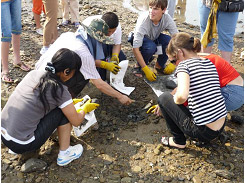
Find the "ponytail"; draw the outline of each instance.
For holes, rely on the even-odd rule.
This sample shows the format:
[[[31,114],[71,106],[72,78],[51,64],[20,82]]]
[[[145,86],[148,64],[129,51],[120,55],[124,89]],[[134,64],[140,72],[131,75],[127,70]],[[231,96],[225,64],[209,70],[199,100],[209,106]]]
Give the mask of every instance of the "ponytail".
[[[68,49],[65,48],[61,48],[63,49],[58,50],[52,58],[51,62],[48,62],[45,68],[47,72],[41,77],[39,82],[37,86],[36,87],[39,91],[39,98],[44,107],[45,113],[50,110],[50,106],[47,97],[47,91],[51,91],[51,95],[54,100],[57,101],[62,95],[64,90],[63,85],[64,84],[61,80],[57,73],[62,72],[64,72],[65,69],[69,69],[69,71],[75,70],[75,72],[79,72],[81,65],[81,58],[74,52]]]
[[[173,35],[170,41],[166,50],[167,55],[176,56],[177,50],[180,49],[185,49],[189,51],[193,51],[193,52],[197,53],[201,51],[201,43],[199,39],[197,38],[192,37],[188,34],[183,32],[179,33],[177,33]]]

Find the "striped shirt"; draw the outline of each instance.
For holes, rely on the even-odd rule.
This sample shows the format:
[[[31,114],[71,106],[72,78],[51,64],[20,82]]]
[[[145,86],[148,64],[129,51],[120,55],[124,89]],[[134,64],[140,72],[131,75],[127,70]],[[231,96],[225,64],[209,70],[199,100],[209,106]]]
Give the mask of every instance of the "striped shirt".
[[[220,86],[218,74],[216,69],[214,65],[210,60],[206,59],[200,59],[194,58],[196,59],[191,59],[180,62],[176,70],[175,75],[176,75],[180,72],[184,72],[188,74],[190,78],[190,84],[188,100],[189,109],[194,119],[194,123],[197,125],[204,125],[215,121],[226,116],[227,112],[225,106],[224,100],[220,90]]]

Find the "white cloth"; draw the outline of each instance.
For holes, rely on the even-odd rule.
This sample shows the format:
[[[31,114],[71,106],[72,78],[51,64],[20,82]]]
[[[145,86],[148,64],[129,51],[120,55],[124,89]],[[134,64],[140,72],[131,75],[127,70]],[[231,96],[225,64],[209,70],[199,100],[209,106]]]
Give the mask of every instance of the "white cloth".
[[[110,85],[119,91],[127,95],[130,95],[131,93],[135,88],[136,87],[126,87],[124,83],[123,82],[124,76],[128,66],[128,60],[124,60],[119,63],[119,65],[121,68],[117,75],[116,75],[111,72],[110,73]]]
[[[61,34],[59,38],[53,43],[45,54],[43,54],[39,60],[35,65],[35,69],[40,69],[45,70],[45,67],[48,61],[50,63],[53,56],[58,50],[62,48],[66,48],[71,50],[77,53],[80,57],[82,62],[82,67],[81,65],[80,71],[83,75],[85,79],[97,79],[101,78],[96,68],[94,59],[90,52],[89,51],[86,45],[82,43],[79,39],[76,38],[75,33],[71,32],[68,32]]]
[[[116,27],[116,31],[109,37],[113,39],[115,45],[117,45],[121,44],[121,42],[122,32],[120,23],[119,22],[117,29]],[[83,21],[82,23],[87,26],[89,26],[92,20],[95,19],[101,19],[102,15],[93,15],[95,16],[90,16]]]
[[[95,118],[94,110],[86,114],[85,115],[85,119],[86,123],[84,122],[82,122],[80,126],[77,127],[73,126],[73,129],[77,137],[81,136],[88,128],[94,125],[97,121],[96,116]],[[77,109],[81,107],[87,100],[92,99],[87,95],[82,98],[85,99],[81,102],[77,102],[79,103],[75,104],[75,108]]]

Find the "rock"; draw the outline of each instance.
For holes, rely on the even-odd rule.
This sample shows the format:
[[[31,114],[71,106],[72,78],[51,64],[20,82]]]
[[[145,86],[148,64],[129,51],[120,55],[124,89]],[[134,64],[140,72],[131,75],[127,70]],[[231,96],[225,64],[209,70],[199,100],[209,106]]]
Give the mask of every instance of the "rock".
[[[199,175],[197,175],[193,177],[193,182],[196,183],[202,183],[201,179]]]
[[[157,149],[161,151],[163,151],[163,149],[164,149],[162,144],[158,144],[160,145],[157,145]]]
[[[11,161],[7,159],[3,159],[2,162],[3,163],[9,165],[12,163]]]
[[[164,152],[166,155],[171,154],[171,150],[170,149],[166,149]]]
[[[241,125],[244,124],[244,118],[240,116],[236,115],[231,115],[231,121],[233,122]]]
[[[106,181],[107,180],[103,177],[100,177],[99,179],[100,183],[105,183]]]
[[[180,175],[178,177],[179,182],[180,181],[184,181],[185,179],[185,177]]]
[[[42,181],[42,177],[39,177],[34,181],[38,183]]]
[[[165,176],[164,175],[163,180],[167,182],[171,182],[173,178],[169,176]]]
[[[46,169],[47,165],[47,163],[42,160],[34,158],[32,158],[28,160],[22,165],[21,170],[21,172],[28,173],[28,172],[39,171],[44,171]]]
[[[137,173],[141,172],[141,167],[139,166],[135,166],[134,168],[133,166],[133,171]]]
[[[90,9],[90,5],[88,4],[87,4],[83,6],[83,9]]]
[[[225,170],[217,170],[215,171],[216,175],[217,175],[221,177],[223,177],[230,180],[234,175],[232,172]]]
[[[128,177],[125,177],[121,179],[121,183],[131,183],[132,182],[132,178]]]
[[[156,148],[155,150],[154,148],[154,154],[158,155],[162,152],[160,150]]]

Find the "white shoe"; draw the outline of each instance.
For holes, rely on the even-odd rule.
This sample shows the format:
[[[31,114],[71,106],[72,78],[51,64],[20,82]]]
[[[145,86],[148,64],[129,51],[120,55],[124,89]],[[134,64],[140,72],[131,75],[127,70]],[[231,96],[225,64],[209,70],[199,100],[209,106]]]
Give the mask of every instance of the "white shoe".
[[[69,21],[67,20],[62,20],[64,21],[60,24],[63,26],[67,26],[69,23]]]
[[[42,55],[50,48],[48,47],[42,47],[41,51],[40,49],[40,54]]]
[[[36,29],[36,33],[40,34],[38,35],[43,35],[43,32],[42,28],[38,28],[40,29]]]
[[[8,151],[9,154],[16,155],[18,153],[13,152],[10,148]]]
[[[79,158],[82,155],[83,151],[83,146],[80,144],[78,144],[74,146],[70,146],[65,155],[61,156],[63,155],[58,155],[57,162],[58,165],[60,166],[64,166],[68,164],[74,160]]]

